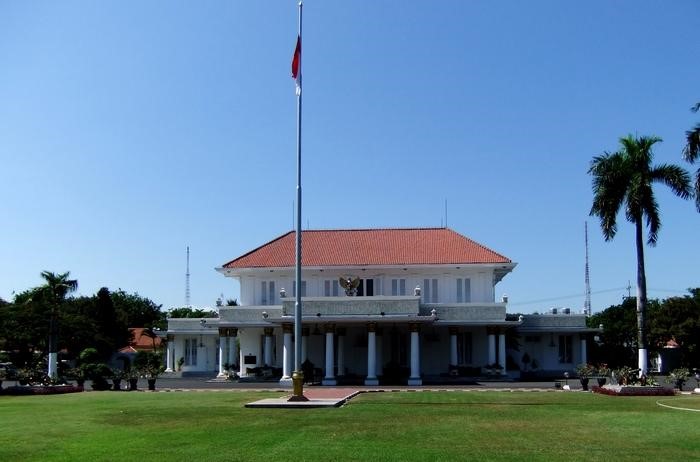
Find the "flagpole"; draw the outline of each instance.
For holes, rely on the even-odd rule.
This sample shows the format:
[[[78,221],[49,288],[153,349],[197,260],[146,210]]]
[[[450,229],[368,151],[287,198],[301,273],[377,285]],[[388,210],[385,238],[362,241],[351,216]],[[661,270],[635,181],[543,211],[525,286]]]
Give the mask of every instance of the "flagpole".
[[[302,65],[301,54],[302,18],[303,2],[300,0],[298,4],[298,31],[297,50],[295,50],[295,60],[298,52],[297,86],[297,171],[296,202],[297,206],[296,215],[296,263],[295,274],[296,296],[294,315],[294,370],[292,375],[293,387],[293,394],[289,401],[307,401],[303,394],[303,373],[301,369],[302,339],[302,275],[301,271],[302,243],[301,229],[302,217],[301,156],[302,97]]]

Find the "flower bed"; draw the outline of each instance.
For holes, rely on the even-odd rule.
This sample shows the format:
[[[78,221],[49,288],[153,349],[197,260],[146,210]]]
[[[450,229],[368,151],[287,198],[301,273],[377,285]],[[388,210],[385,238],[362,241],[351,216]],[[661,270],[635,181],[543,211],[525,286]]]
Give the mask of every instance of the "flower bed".
[[[673,389],[667,387],[657,386],[632,386],[610,385],[605,385],[601,387],[597,386],[592,387],[592,392],[602,394],[613,396],[672,396],[676,394]]]
[[[44,395],[59,394],[81,392],[83,391],[83,387],[72,385],[52,385],[48,386],[14,386],[0,389],[0,395]]]

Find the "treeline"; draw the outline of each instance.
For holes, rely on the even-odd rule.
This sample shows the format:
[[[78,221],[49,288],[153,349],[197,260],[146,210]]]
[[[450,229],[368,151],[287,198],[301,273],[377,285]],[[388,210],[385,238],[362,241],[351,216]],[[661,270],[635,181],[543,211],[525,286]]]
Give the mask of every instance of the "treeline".
[[[34,362],[43,360],[48,352],[52,317],[54,322],[58,350],[62,359],[74,359],[86,348],[95,348],[101,357],[105,359],[132,340],[129,327],[144,327],[152,329],[166,329],[166,314],[160,310],[161,306],[135,293],[130,294],[120,289],[112,292],[105,286],[92,296],[67,297],[59,301],[49,295],[44,285],[18,293],[10,303],[0,299],[0,350],[5,358],[0,360],[10,361],[19,367],[32,366]]]
[[[700,367],[700,288],[688,289],[689,295],[678,297],[671,297],[663,300],[653,299],[649,300],[647,305],[646,328],[648,335],[648,345],[650,357],[655,357],[671,340],[679,346],[680,366],[691,368]],[[602,324],[604,330],[597,342],[591,342],[589,349],[591,361],[598,363],[607,363],[610,367],[637,366],[637,348],[638,344],[636,302],[636,297],[628,297],[621,304],[611,306],[605,310],[592,316],[588,320],[589,327],[597,327]]]

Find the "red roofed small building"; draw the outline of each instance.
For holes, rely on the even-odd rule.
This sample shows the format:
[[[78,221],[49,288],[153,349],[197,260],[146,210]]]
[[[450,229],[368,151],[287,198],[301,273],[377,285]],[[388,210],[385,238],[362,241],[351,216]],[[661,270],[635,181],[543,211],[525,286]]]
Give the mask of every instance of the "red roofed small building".
[[[302,362],[308,361],[322,371],[324,385],[353,381],[375,386],[380,381],[420,385],[424,377],[444,377],[456,372],[479,376],[489,370],[506,375],[506,329],[519,326],[523,321],[506,321],[506,298],[496,300],[495,287],[517,265],[508,258],[448,228],[410,228],[403,229],[306,230],[302,232]],[[176,361],[183,362],[183,372],[208,371],[217,366],[219,375],[225,375],[226,364],[235,364],[239,375],[245,378],[263,365],[281,369],[282,383],[290,383],[293,360],[293,328],[296,291],[295,275],[295,232],[288,232],[222,265],[217,271],[240,282],[240,306],[219,308],[219,319],[168,319],[168,370],[175,370]],[[539,359],[541,367],[570,370],[579,362],[585,362],[585,317],[570,315],[568,323],[557,323],[570,338],[564,341],[570,346],[574,334],[579,334],[582,348],[577,354],[569,353],[566,364],[556,364],[556,356],[547,349],[542,353],[553,357]],[[546,322],[537,321],[530,324],[530,332],[546,329]]]
[[[160,349],[163,340],[158,335],[149,335],[151,331],[145,328],[138,327],[136,328],[128,328],[132,335],[132,339],[128,345],[118,350],[119,353],[128,354],[132,353],[134,354],[140,351],[156,351]]]

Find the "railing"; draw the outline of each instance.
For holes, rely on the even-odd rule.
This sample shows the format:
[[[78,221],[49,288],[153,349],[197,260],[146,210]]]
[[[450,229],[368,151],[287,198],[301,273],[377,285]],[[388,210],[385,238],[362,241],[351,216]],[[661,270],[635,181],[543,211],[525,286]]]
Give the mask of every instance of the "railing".
[[[419,315],[419,309],[420,297],[414,296],[359,296],[355,297],[304,297],[302,301],[302,316],[311,316],[318,315],[327,316],[350,315]],[[293,298],[283,300],[282,311],[283,316],[294,316],[295,301]]]

